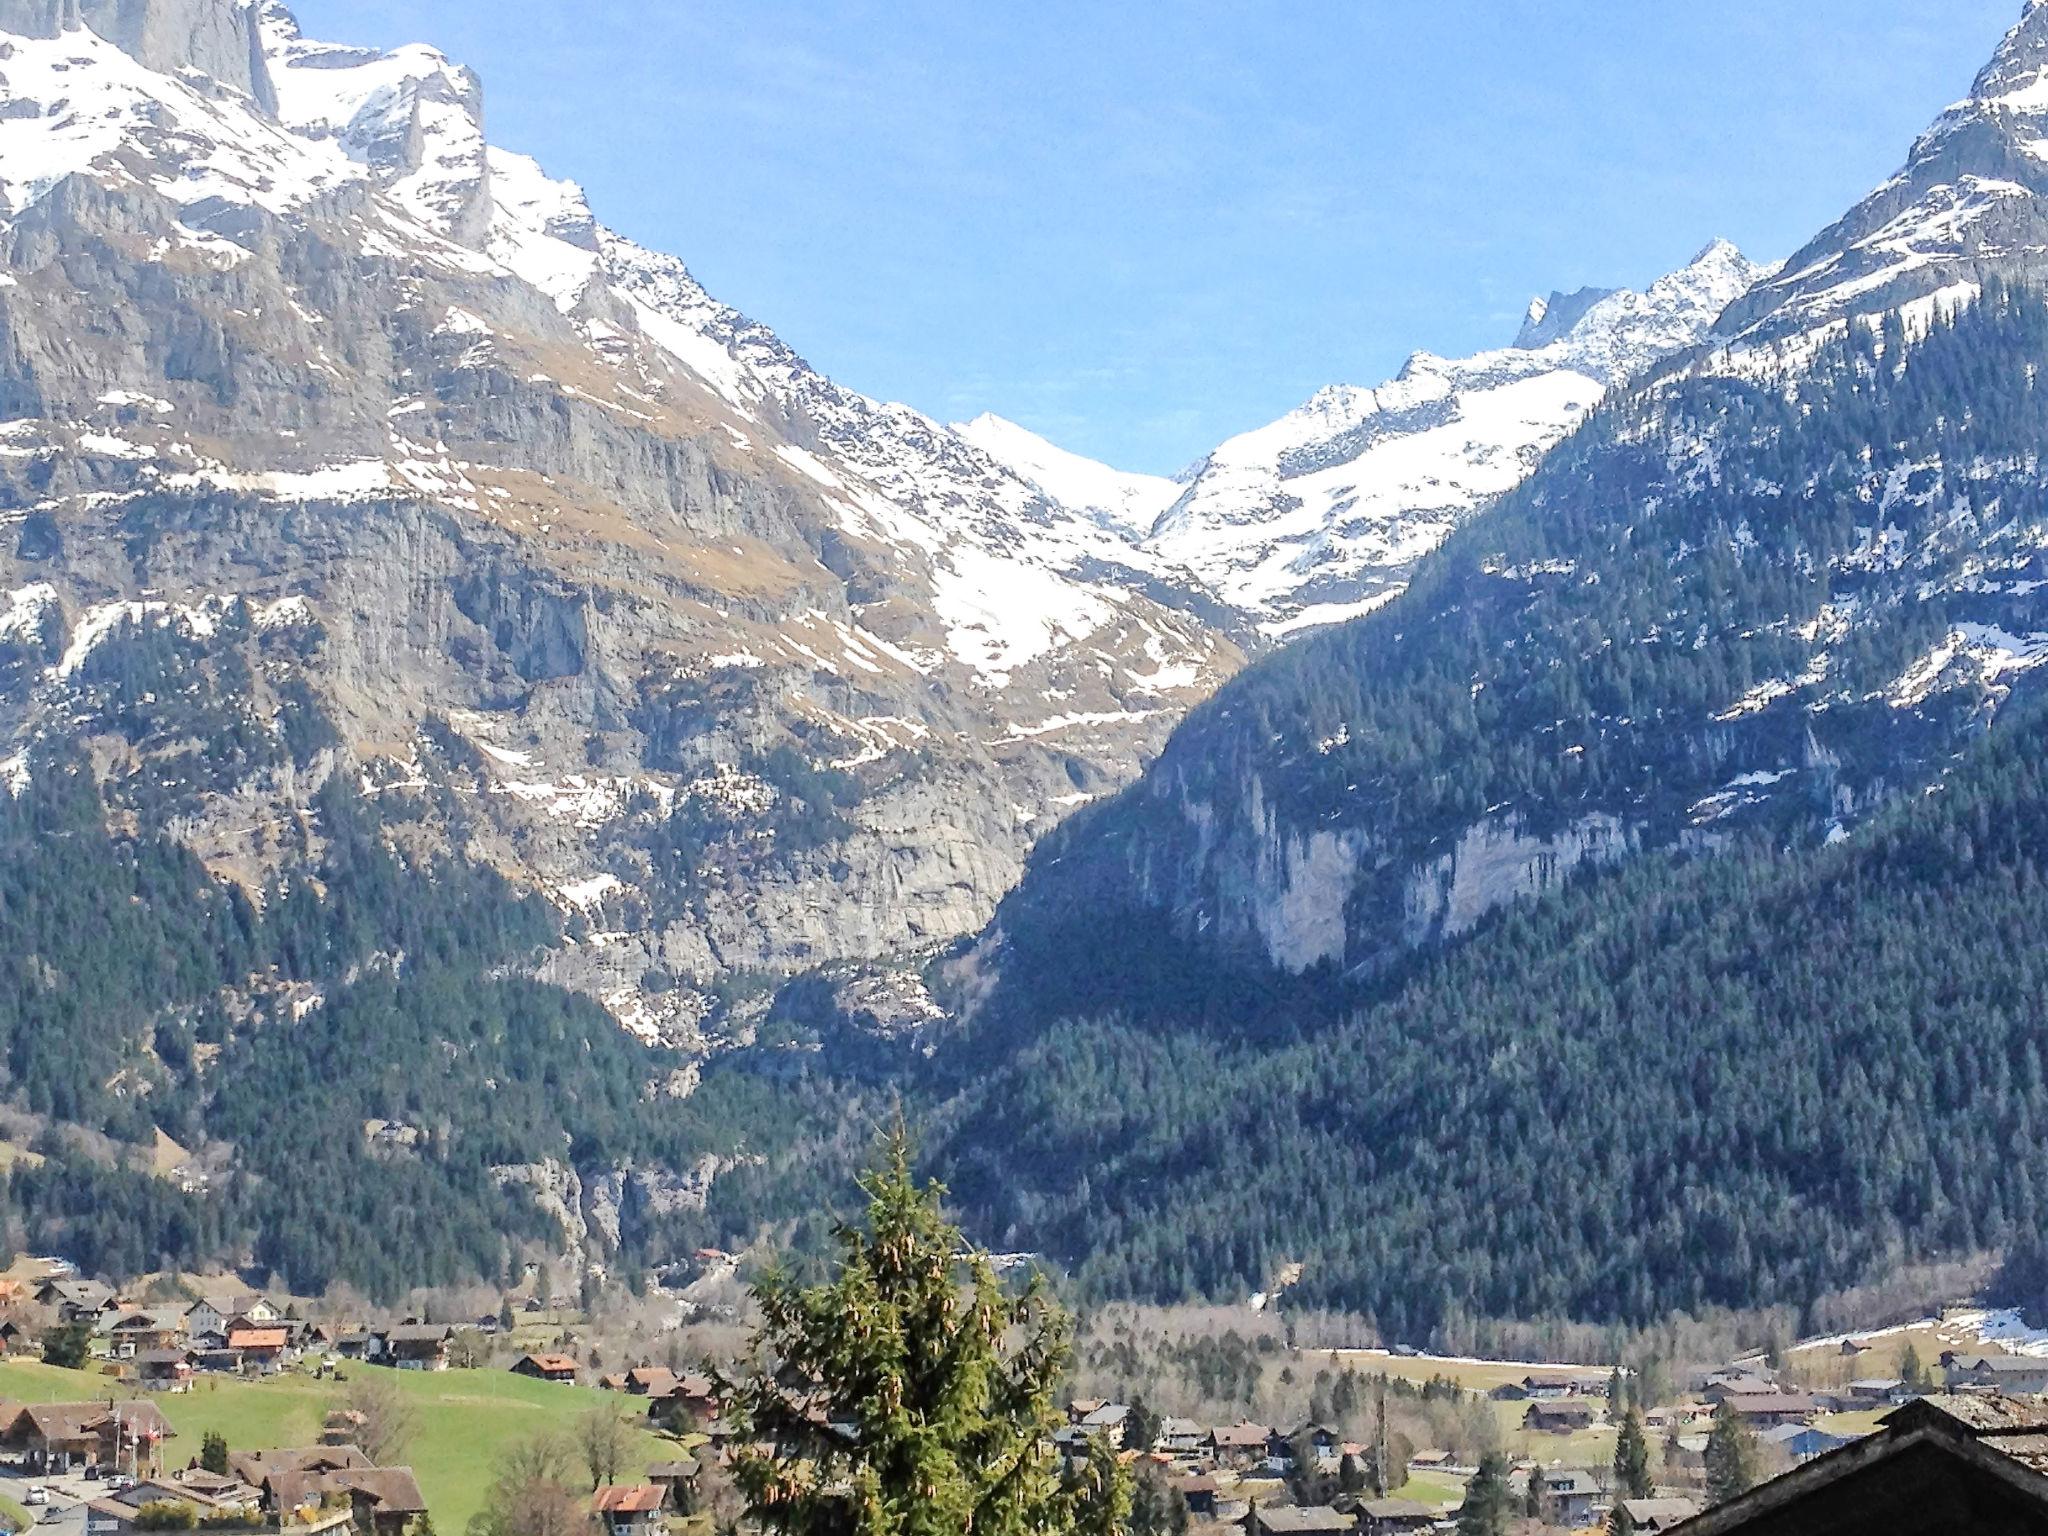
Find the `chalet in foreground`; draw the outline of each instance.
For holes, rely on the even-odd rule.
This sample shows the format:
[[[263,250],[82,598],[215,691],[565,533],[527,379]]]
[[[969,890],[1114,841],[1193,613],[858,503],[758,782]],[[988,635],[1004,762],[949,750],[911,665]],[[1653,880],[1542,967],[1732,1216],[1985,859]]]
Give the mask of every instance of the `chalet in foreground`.
[[[2048,1401],[1991,1394],[1953,1394],[1916,1400],[1888,1415],[1877,1433],[1812,1460],[1742,1496],[1672,1528],[1674,1536],[1904,1536],[2039,1536],[2048,1533]]]

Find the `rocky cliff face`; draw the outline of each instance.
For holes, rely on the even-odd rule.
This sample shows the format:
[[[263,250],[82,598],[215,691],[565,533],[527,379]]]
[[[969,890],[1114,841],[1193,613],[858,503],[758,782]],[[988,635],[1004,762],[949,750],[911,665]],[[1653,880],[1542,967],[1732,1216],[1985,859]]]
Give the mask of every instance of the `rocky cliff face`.
[[[812,965],[914,954],[982,923],[1039,829],[1135,773],[1182,711],[1240,663],[1230,617],[1196,581],[1052,500],[940,425],[825,381],[770,332],[711,300],[676,261],[625,242],[596,221],[577,189],[487,145],[476,77],[423,47],[385,54],[309,42],[280,7],[174,0],[144,5],[12,1],[0,77],[0,608],[7,636],[1,755],[18,779],[64,743],[86,746],[119,806],[174,833],[251,888],[307,852],[306,798],[333,772],[395,809],[429,847],[458,847],[550,892],[572,920],[572,941],[543,970],[598,996],[636,1032],[686,1041],[745,1021],[708,1019],[714,980],[755,990]],[[202,688],[138,702],[122,681],[169,656]],[[310,719],[334,737],[312,751],[283,747]],[[205,733],[230,729],[245,751],[206,752]]]

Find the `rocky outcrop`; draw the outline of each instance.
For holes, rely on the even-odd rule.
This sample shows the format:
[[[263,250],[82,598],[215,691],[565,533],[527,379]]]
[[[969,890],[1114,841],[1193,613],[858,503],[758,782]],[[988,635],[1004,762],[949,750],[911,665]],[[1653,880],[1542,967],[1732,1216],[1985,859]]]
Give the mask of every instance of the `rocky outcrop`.
[[[87,27],[157,71],[172,74],[188,71],[249,96],[266,111],[274,110],[275,101],[251,0],[0,0],[0,32],[53,39],[72,29]]]

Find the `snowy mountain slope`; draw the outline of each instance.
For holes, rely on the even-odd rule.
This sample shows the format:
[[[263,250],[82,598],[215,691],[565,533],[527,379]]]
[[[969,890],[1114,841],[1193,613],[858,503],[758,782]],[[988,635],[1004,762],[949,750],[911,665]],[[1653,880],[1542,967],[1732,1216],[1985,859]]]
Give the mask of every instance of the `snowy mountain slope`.
[[[1986,276],[2038,277],[2048,257],[2048,8],[2032,2],[1973,84],[1969,96],[1944,112],[1910,149],[1906,166],[1793,256],[1778,273],[1731,307],[1716,328],[1721,336],[1757,341],[1808,333],[1858,314],[1872,314],[1916,300],[1952,304],[1976,292]]]
[[[1068,510],[941,425],[833,385],[772,334],[707,296],[681,264],[605,230],[574,186],[488,144],[478,80],[428,47],[381,53],[306,40],[282,6],[225,0],[133,0],[88,7],[127,47],[83,28],[75,6],[0,0],[0,389],[0,612],[30,612],[0,692],[0,748],[15,783],[68,741],[87,743],[123,815],[154,802],[152,753],[178,750],[139,716],[113,716],[100,672],[168,645],[224,689],[204,709],[281,741],[301,707],[331,722],[337,740],[301,762],[258,758],[187,784],[168,827],[232,877],[258,884],[300,855],[247,829],[298,818],[318,783],[339,772],[386,805],[438,796],[419,837],[490,861],[550,891],[595,934],[547,963],[640,1030],[690,1038],[717,979],[900,955],[975,927],[1012,879],[1039,828],[1135,772],[1180,714],[1242,660],[1226,613],[1200,585],[1093,517]]]
[[[1765,271],[1725,242],[1715,242],[1684,268],[1640,292],[1589,294],[1532,306],[1522,345],[1453,361],[1418,352],[1395,380],[1376,389],[1327,388],[1289,416],[1220,445],[1145,542],[1159,554],[1193,570],[1233,604],[1257,615],[1267,634],[1278,635],[1368,612],[1402,589],[1409,568],[1474,511],[1521,482],[1550,448],[1580,423],[1608,388],[1705,336],[1723,309]]]
[[[1063,449],[1023,427],[989,412],[969,422],[955,425],[953,430],[1064,506],[1101,515],[1115,527],[1141,540],[1182,493],[1182,483],[1170,478],[1122,471]]]

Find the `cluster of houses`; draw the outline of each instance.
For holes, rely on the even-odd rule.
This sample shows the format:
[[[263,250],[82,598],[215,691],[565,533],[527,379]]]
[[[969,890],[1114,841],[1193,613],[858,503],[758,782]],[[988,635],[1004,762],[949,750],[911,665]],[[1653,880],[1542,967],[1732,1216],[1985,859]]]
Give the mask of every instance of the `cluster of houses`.
[[[227,1289],[177,1304],[135,1304],[96,1280],[52,1277],[27,1297],[40,1315],[15,1314],[0,1322],[0,1352],[39,1352],[50,1326],[74,1326],[89,1329],[91,1353],[121,1366],[123,1375],[146,1390],[184,1391],[202,1374],[261,1376],[275,1374],[310,1358],[360,1361],[402,1369],[447,1370],[457,1327],[413,1319],[377,1328],[312,1323],[283,1313],[260,1293]]]
[[[189,1527],[250,1531],[349,1532],[353,1536],[404,1536],[427,1508],[411,1469],[376,1466],[352,1443],[329,1443],[317,1447],[231,1454],[227,1472],[208,1471],[196,1465],[166,1471],[165,1444],[177,1434],[155,1404],[148,1400],[41,1404],[0,1403],[0,1448],[31,1476],[53,1477],[85,1471],[99,1491],[86,1504],[86,1529],[98,1536],[167,1529],[166,1515],[190,1516]],[[337,1442],[352,1427],[345,1412],[331,1416],[325,1439]]]

